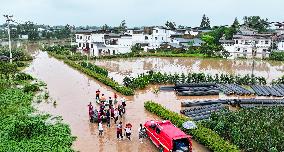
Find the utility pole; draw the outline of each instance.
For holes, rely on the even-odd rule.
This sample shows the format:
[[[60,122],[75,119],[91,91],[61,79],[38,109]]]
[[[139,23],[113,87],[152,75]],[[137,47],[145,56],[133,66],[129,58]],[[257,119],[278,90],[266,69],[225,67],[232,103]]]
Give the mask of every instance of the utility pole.
[[[11,43],[10,28],[10,21],[14,21],[12,19],[13,15],[3,15],[6,19],[7,25],[8,23],[8,31],[9,45],[10,59],[10,63],[12,63],[12,56],[11,47]]]

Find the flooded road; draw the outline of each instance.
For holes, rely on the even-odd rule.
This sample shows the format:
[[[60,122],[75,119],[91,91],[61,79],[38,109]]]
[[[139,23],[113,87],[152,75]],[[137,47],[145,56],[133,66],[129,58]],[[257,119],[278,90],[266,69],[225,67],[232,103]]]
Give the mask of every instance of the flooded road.
[[[102,60],[98,60],[94,62],[98,65],[106,68],[110,71],[109,75],[119,82],[122,83],[124,76],[130,76],[135,77],[139,74],[143,73],[150,70],[157,71],[164,73],[172,73],[170,74],[178,73],[203,72],[209,74],[219,74],[223,73],[226,74],[241,75],[252,74],[253,64],[253,60],[235,60],[213,59],[185,58],[181,58],[175,57],[176,58],[154,57],[149,57],[145,58],[134,58],[120,59]],[[276,79],[283,75],[284,71],[284,62],[272,61],[260,61],[255,61],[253,73],[257,76],[262,76],[266,78],[269,83],[274,79]]]
[[[95,96],[95,91],[98,89],[107,96],[113,96],[114,93],[112,89],[104,85],[69,67],[62,62],[50,57],[44,52],[39,52],[30,66],[26,71],[47,84],[47,86],[51,100],[57,102],[57,106],[55,108],[52,103],[48,103],[42,102],[36,107],[41,111],[49,113],[55,116],[62,116],[64,122],[70,125],[72,133],[77,139],[73,145],[74,149],[85,152],[95,151],[104,152],[113,152],[117,151],[122,152],[152,152],[157,151],[157,148],[153,145],[151,141],[145,139],[143,144],[140,144],[138,140],[138,127],[140,123],[144,123],[146,120],[159,118],[144,110],[144,101],[150,100],[154,100],[175,111],[179,112],[180,108],[180,102],[176,100],[189,100],[185,98],[176,99],[174,92],[161,92],[156,94],[152,91],[156,86],[151,86],[146,90],[139,91],[132,97],[126,97],[127,101],[126,114],[121,120],[124,125],[129,122],[133,124],[132,135],[132,141],[124,140],[119,142],[116,138],[116,130],[112,119],[111,122],[111,128],[107,128],[104,123],[104,132],[103,137],[98,137],[98,131],[97,124],[90,124],[88,118],[88,103],[92,101],[93,103]],[[205,147],[195,142],[193,149],[196,152],[209,151]],[[120,98],[122,96],[118,94]],[[94,102],[93,105],[97,105]]]

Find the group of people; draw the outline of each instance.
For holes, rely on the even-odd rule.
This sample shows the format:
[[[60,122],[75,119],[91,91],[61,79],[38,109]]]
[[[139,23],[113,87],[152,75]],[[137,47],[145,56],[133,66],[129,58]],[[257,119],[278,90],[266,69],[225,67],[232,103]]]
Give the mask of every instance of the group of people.
[[[123,129],[123,125],[121,121],[116,125],[116,130],[117,140],[123,140],[123,130],[124,128],[125,135],[128,140],[131,140],[132,126],[130,123],[127,123]],[[138,133],[139,133],[138,135],[140,143],[143,143],[143,138],[146,138],[147,136],[145,126],[144,128],[142,124],[141,123],[138,129]],[[99,132],[99,136],[102,136],[103,134],[103,125],[101,121],[99,124],[99,129],[98,127]]]
[[[96,92],[96,101],[99,105],[99,110],[97,111],[93,106],[91,102],[90,102],[88,106],[89,108],[89,115],[91,122],[94,118],[94,115],[96,115],[98,124],[99,136],[103,136],[103,124],[101,123],[105,122],[107,123],[107,127],[110,127],[111,119],[111,118],[114,119],[114,124],[116,124],[116,129],[117,137],[118,141],[123,139],[123,130],[124,130],[126,138],[130,140],[131,140],[132,125],[129,123],[127,123],[124,128],[121,121],[117,124],[119,117],[119,115],[121,119],[124,113],[125,114],[126,101],[124,97],[122,97],[120,102],[118,101],[118,97],[116,93],[114,93],[114,99],[113,101],[111,96],[108,101],[103,93],[102,95],[99,89]],[[145,128],[144,128],[141,123],[138,132],[139,130],[139,139],[142,144],[142,139],[145,138],[146,134]]]
[[[119,115],[122,119],[122,115],[125,114],[126,101],[124,97],[122,97],[120,102],[118,102],[118,97],[116,93],[114,95],[114,101],[111,96],[109,99],[106,99],[105,95],[103,94],[100,95],[100,90],[97,90],[96,93],[96,101],[99,105],[99,109],[98,110],[94,109],[92,104],[90,101],[89,108],[89,115],[90,121],[93,121],[93,119],[97,119],[95,121],[99,122],[98,123],[102,121],[106,121],[107,122],[109,127],[110,127],[110,120],[112,117],[115,121],[115,124],[118,120]]]

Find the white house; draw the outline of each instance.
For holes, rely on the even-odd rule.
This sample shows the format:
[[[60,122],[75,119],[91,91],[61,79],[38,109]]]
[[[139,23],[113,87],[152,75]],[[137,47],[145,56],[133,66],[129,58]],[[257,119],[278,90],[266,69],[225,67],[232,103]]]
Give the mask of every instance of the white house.
[[[125,33],[121,34],[114,34],[109,32],[101,31],[90,31],[86,30],[82,31],[77,31],[75,35],[76,35],[76,41],[79,52],[86,53],[93,56],[104,55],[110,55],[114,54],[127,53],[131,51],[132,46],[138,43],[142,44],[145,51],[149,49],[155,49],[159,48],[162,43],[171,41],[171,35],[176,33],[174,31],[167,29],[163,27],[153,27],[149,28],[142,29],[128,29]]]
[[[270,51],[270,49],[272,45],[272,35],[270,34],[261,34],[254,30],[245,26],[242,26],[237,34],[233,36],[233,40],[227,40],[221,39],[220,41],[223,47],[230,53],[231,57],[235,58],[239,57],[252,58],[254,57],[259,58],[264,58],[269,57]]]

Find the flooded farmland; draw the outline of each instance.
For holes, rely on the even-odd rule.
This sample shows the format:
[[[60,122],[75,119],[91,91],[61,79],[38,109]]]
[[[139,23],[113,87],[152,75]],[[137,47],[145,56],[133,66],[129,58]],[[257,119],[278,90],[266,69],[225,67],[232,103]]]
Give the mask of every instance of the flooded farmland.
[[[161,92],[156,94],[152,91],[159,86],[151,86],[144,90],[139,91],[132,97],[126,97],[127,101],[126,114],[121,120],[124,124],[128,122],[132,123],[133,125],[132,141],[123,140],[119,142],[116,138],[116,131],[112,119],[111,127],[107,128],[104,124],[104,134],[102,138],[98,137],[98,133],[97,124],[91,124],[88,119],[88,109],[87,104],[92,101],[94,106],[95,91],[99,89],[107,96],[113,96],[114,92],[111,88],[107,87],[99,82],[69,67],[62,62],[50,57],[44,52],[39,52],[30,66],[26,71],[47,84],[47,88],[50,96],[50,103],[43,102],[36,106],[41,111],[49,113],[55,116],[62,116],[64,122],[70,125],[72,133],[77,138],[73,145],[74,149],[85,152],[93,151],[106,152],[117,151],[122,152],[126,151],[137,152],[143,151],[148,152],[157,151],[157,148],[148,140],[144,140],[144,144],[140,144],[138,140],[138,133],[137,131],[139,124],[151,119],[160,119],[143,109],[144,102],[148,100],[153,100],[164,105],[171,110],[178,112],[180,109],[180,101],[184,101],[189,100],[189,98],[177,97],[174,92]],[[193,151],[198,152],[209,151],[205,147],[193,141]],[[52,101],[57,101],[57,106],[53,106]],[[217,97],[213,97],[205,97],[208,98],[219,98]],[[120,98],[122,96],[118,94]]]
[[[213,59],[186,58],[182,58],[152,57],[145,58],[135,58],[121,59],[101,60],[97,60],[94,64],[104,67],[110,71],[109,75],[113,78],[120,83],[122,83],[125,76],[130,76],[134,77],[149,70],[158,71],[165,73],[172,73],[170,74],[178,73],[203,72],[209,74],[219,74],[223,73],[226,74],[241,75],[252,74],[252,72],[257,76],[262,76],[267,79],[268,82],[270,82],[274,79],[276,79],[283,75],[284,71],[284,63],[275,61],[254,61],[255,63],[251,60],[235,60]]]

